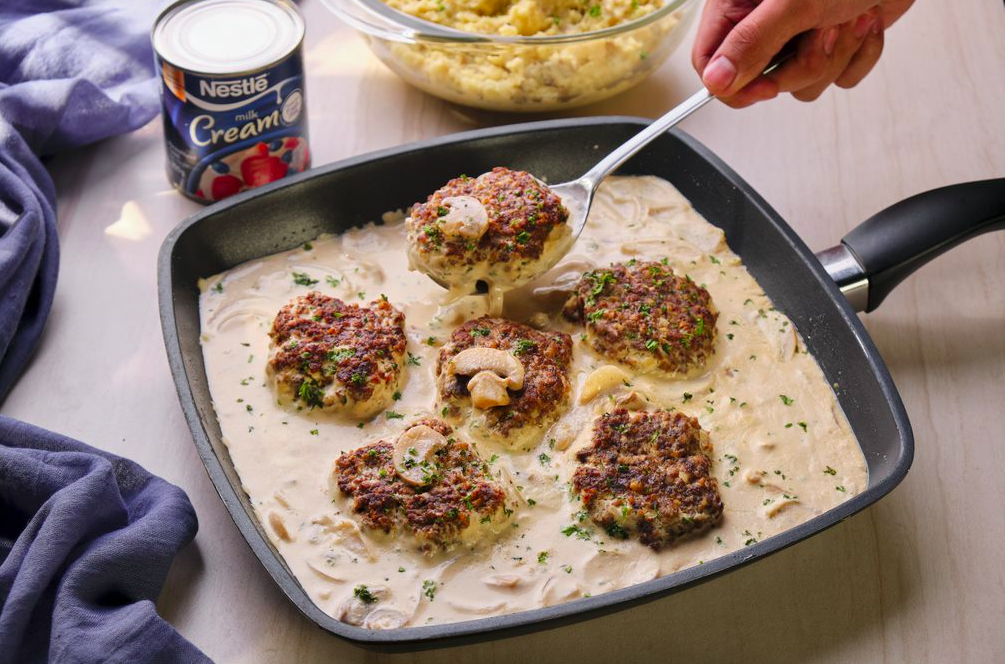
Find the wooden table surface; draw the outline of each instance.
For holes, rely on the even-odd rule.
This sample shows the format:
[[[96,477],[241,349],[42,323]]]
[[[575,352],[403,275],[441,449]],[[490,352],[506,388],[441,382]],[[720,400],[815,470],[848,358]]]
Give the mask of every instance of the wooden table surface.
[[[665,599],[600,619],[500,642],[399,656],[369,653],[326,634],[302,617],[269,578],[237,531],[203,470],[180,411],[164,353],[157,311],[154,261],[167,231],[200,207],[170,190],[164,175],[160,120],[135,133],[58,158],[51,165],[58,186],[62,266],[56,300],[42,348],[2,411],[131,458],[186,490],[201,520],[198,538],[176,560],[158,607],[183,634],[219,662],[493,661],[540,662],[682,661],[815,662],[1005,662],[1005,445],[1005,234],[987,235],[942,257],[903,284],[865,321],[903,396],[917,438],[915,464],[903,484],[873,507],[810,540],[735,573]],[[921,1],[888,33],[887,50],[877,70],[854,91],[833,90],[808,106],[785,98],[740,112],[713,104],[683,126],[725,159],[816,249],[831,245],[860,220],[905,196],[948,183],[1005,175],[1005,18],[1001,0]],[[406,86],[374,59],[364,44],[314,0],[307,0],[307,69],[312,146],[316,165],[392,145],[477,127],[532,119],[473,112],[445,104]],[[578,112],[656,116],[696,88],[687,53],[690,39],[653,78],[619,98]]]

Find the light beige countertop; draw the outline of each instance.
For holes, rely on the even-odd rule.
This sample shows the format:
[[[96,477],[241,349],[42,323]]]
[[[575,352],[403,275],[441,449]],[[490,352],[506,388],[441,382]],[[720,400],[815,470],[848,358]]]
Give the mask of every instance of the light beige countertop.
[[[744,569],[667,598],[602,618],[527,636],[454,649],[393,656],[369,653],[322,632],[298,613],[251,554],[207,478],[185,425],[167,365],[157,312],[155,259],[163,238],[177,223],[201,207],[171,191],[164,174],[160,119],[137,132],[51,161],[57,187],[62,266],[55,304],[40,352],[2,411],[135,460],[186,490],[200,518],[199,536],[176,560],[158,607],[164,616],[212,658],[221,662],[623,662],[646,661],[845,662],[1005,662],[1005,352],[1005,234],[986,235],[940,258],[903,284],[865,321],[902,394],[916,436],[916,459],[904,483],[876,505],[822,534]],[[1000,0],[920,1],[887,35],[887,50],[876,71],[854,91],[832,90],[809,106],[787,98],[738,112],[714,103],[682,125],[741,174],[815,250],[831,245],[860,220],[908,195],[954,182],[1005,175],[1005,15]],[[371,56],[365,44],[314,0],[306,0],[309,122],[315,165],[381,148],[476,127],[535,119],[473,112],[448,105],[406,86]],[[653,78],[623,96],[576,113],[656,116],[687,96],[698,84],[688,59],[689,40]]]

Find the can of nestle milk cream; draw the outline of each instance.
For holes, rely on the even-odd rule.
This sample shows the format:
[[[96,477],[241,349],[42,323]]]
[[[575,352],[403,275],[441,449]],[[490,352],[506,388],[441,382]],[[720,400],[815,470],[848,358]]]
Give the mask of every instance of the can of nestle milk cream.
[[[166,8],[155,21],[152,37],[160,83],[169,180],[182,194],[201,202],[215,201],[303,170],[310,166],[302,55],[305,23],[296,6],[283,0],[183,0]]]

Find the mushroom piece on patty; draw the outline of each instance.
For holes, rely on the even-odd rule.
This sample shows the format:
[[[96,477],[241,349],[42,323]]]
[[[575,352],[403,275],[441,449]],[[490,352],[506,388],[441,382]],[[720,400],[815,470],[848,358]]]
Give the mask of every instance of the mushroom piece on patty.
[[[428,418],[414,421],[395,440],[382,440],[342,454],[336,461],[331,478],[332,489],[352,498],[352,509],[365,527],[389,534],[410,533],[417,539],[420,549],[427,551],[452,548],[459,544],[472,546],[489,533],[497,533],[513,511],[506,504],[508,496],[502,483],[491,475],[488,467],[471,444],[459,439],[450,426],[438,419]]]
[[[685,535],[700,531],[720,521],[723,510],[716,479],[711,475],[709,454],[711,450],[708,436],[695,419],[676,411],[631,411],[620,409],[601,416],[595,421],[591,445],[579,451],[576,456],[581,465],[575,470],[572,483],[590,517],[612,537],[620,539],[636,537],[643,543],[657,550]]]
[[[564,315],[570,320],[585,324],[586,342],[600,355],[629,367],[640,373],[658,372],[675,376],[685,376],[703,368],[714,350],[717,314],[707,290],[687,277],[677,276],[665,263],[632,261],[585,273],[565,306]]]
[[[384,299],[366,305],[348,304],[315,291],[294,299],[281,309],[274,320],[270,334],[272,341],[267,369],[275,384],[280,402],[294,405],[299,409],[318,409],[358,418],[371,417],[389,404],[401,383],[407,341],[404,330],[404,315]]]
[[[507,289],[522,284],[537,274],[537,265],[562,249],[570,233],[567,222],[569,213],[558,196],[529,173],[497,167],[475,178],[463,176],[452,180],[429,196],[425,202],[414,205],[406,222],[408,237],[408,253],[412,266],[450,287],[469,287],[481,280]]]
[[[505,319],[485,317],[469,321],[456,329],[439,353],[436,367],[438,399],[442,417],[455,424],[467,422],[467,430],[473,435],[493,439],[511,446],[533,444],[568,406],[570,391],[568,373],[573,344],[568,334],[537,330],[526,325]]]

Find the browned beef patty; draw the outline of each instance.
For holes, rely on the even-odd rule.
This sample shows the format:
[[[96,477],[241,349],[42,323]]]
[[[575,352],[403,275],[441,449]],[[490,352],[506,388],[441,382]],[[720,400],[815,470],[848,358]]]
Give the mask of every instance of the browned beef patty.
[[[483,317],[466,322],[455,330],[448,341],[440,351],[436,365],[438,396],[444,417],[457,421],[468,415],[471,400],[467,387],[469,376],[451,375],[444,370],[449,360],[468,348],[477,347],[491,348],[511,352],[523,365],[525,373],[523,388],[510,392],[510,404],[494,407],[484,411],[485,423],[492,434],[504,438],[522,439],[527,428],[542,428],[555,421],[568,405],[570,390],[568,371],[572,355],[572,341],[568,335],[560,332],[540,331],[523,324],[500,318]]]
[[[301,408],[319,408],[364,416],[371,415],[386,406],[399,383],[407,341],[404,331],[404,314],[383,298],[368,305],[347,304],[338,299],[314,291],[292,300],[278,312],[271,329],[272,348],[268,368],[280,393]]]
[[[686,277],[675,276],[671,268],[660,262],[630,261],[585,273],[565,306],[564,313],[568,319],[585,324],[587,343],[599,354],[641,372],[661,372],[673,375],[686,374],[704,365],[714,350],[717,314],[707,290]]]
[[[558,196],[528,173],[498,167],[475,178],[464,176],[454,179],[430,195],[426,201],[413,206],[408,220],[409,240],[418,262],[425,266],[436,265],[441,278],[462,274],[473,266],[490,265],[502,271],[519,269],[521,265],[528,265],[541,258],[547,242],[556,229],[565,225],[569,214]],[[444,221],[454,204],[450,199],[458,197],[472,197],[482,204],[487,215],[487,230],[479,237],[474,238],[445,232]]]
[[[721,518],[723,509],[716,481],[711,475],[708,437],[695,419],[676,411],[630,411],[621,409],[600,416],[595,422],[591,445],[577,453],[577,459],[582,465],[573,474],[573,487],[580,495],[591,518],[611,536],[623,539],[633,536],[656,550],[680,537],[716,524]]]
[[[492,477],[487,466],[471,444],[457,439],[451,427],[439,419],[427,418],[410,423],[408,429],[421,425],[428,426],[447,438],[447,445],[436,452],[430,465],[429,484],[423,487],[415,487],[402,480],[397,473],[393,459],[393,442],[382,440],[344,453],[336,460],[332,479],[338,490],[352,498],[352,509],[366,527],[389,533],[407,531],[415,535],[422,548],[448,548],[459,541],[462,533],[475,526],[490,522],[502,513],[507,516],[511,511],[505,507],[506,494],[501,484]]]

